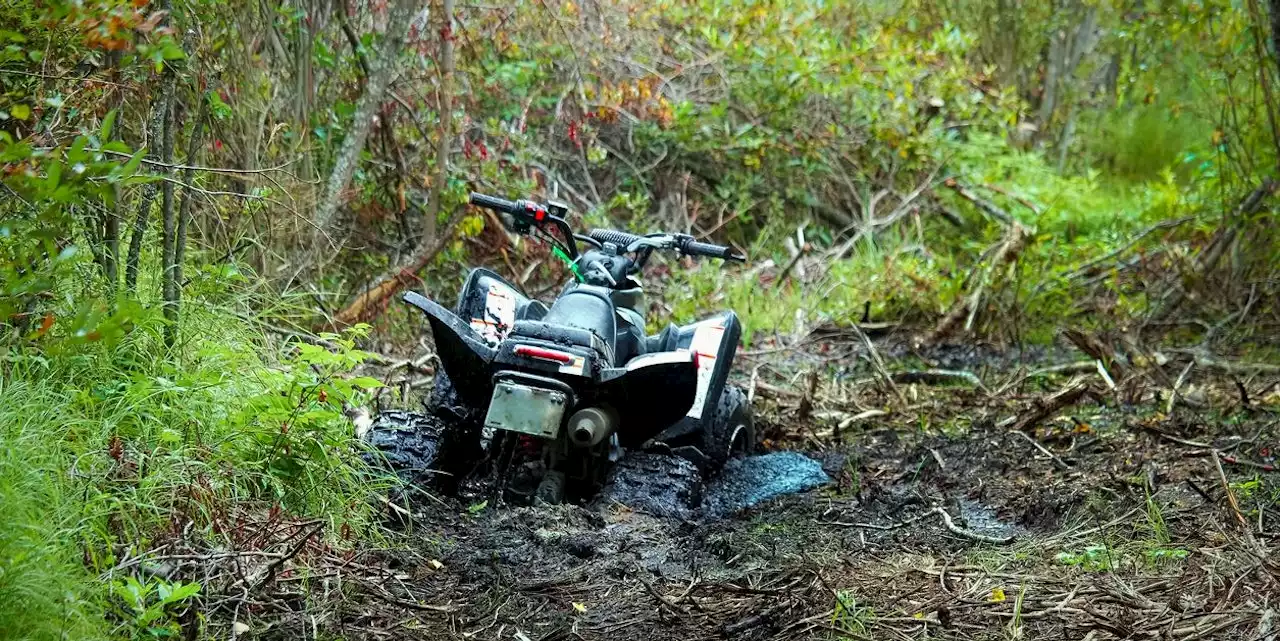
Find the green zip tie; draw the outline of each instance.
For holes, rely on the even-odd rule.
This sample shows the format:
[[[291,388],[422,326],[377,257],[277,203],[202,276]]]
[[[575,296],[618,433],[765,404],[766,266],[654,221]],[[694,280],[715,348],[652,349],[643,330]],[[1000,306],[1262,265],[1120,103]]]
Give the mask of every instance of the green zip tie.
[[[553,253],[559,258],[566,263],[578,282],[582,282],[583,278],[577,263],[573,260],[562,250],[559,247],[553,246],[551,248]]]

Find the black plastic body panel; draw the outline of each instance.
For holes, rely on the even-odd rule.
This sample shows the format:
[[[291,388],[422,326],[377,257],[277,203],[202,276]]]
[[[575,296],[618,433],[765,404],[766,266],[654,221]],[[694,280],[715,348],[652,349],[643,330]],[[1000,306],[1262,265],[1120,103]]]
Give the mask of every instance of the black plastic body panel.
[[[674,332],[674,347],[678,350],[690,350],[703,347],[693,344],[700,328],[719,327],[723,330],[714,352],[714,360],[705,373],[699,373],[707,378],[707,388],[702,396],[702,406],[695,415],[682,417],[660,434],[659,440],[674,442],[699,431],[712,419],[732,367],[741,334],[741,324],[734,312],[726,311],[696,323],[676,328]],[[699,360],[704,367],[708,365],[705,353]]]

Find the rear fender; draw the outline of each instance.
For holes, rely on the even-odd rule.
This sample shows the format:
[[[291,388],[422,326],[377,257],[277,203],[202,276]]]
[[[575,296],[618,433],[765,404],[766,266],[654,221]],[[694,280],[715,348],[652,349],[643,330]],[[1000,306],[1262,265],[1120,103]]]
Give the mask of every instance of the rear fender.
[[[617,433],[624,449],[638,447],[684,417],[693,405],[697,388],[698,372],[691,352],[677,351],[642,355],[632,359],[626,367],[607,370],[602,375],[603,382],[600,388],[603,397],[618,410],[620,421]]]
[[[480,334],[456,315],[440,305],[414,292],[407,292],[403,298],[405,302],[421,310],[427,317],[441,364],[463,402],[474,407],[484,407],[489,401],[492,391],[492,363],[495,351]]]
[[[675,439],[699,431],[710,422],[728,379],[741,335],[741,324],[734,312],[727,311],[698,322],[678,328],[675,344],[677,352],[697,354],[696,387],[693,400],[686,412],[675,420],[660,436],[663,440]]]
[[[526,297],[513,285],[494,272],[484,268],[475,268],[469,274],[461,290],[456,308],[458,317],[468,324],[491,346],[495,346],[505,338],[516,320],[537,320],[546,314],[547,308],[543,303]]]

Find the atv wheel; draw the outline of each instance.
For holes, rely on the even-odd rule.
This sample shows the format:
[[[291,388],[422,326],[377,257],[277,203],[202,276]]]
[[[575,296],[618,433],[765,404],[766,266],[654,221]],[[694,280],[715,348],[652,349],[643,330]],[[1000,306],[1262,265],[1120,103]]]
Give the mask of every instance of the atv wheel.
[[[378,414],[365,439],[381,456],[373,453],[371,463],[389,468],[407,485],[422,486],[432,484],[445,493],[457,492],[459,481],[470,475],[481,456],[478,430],[445,414],[392,410]]]
[[[371,464],[384,465],[396,474],[404,483],[412,485],[424,485],[431,480],[447,426],[446,422],[432,414],[395,410],[379,413],[366,435],[365,439],[376,453],[367,453],[366,458]]]
[[[563,502],[566,478],[563,472],[552,470],[547,470],[537,488],[535,496],[535,504],[546,505],[557,505]]]
[[[745,393],[738,387],[726,386],[721,395],[712,419],[703,433],[702,449],[708,460],[710,471],[718,471],[731,458],[750,454],[757,445],[755,432],[750,407]]]
[[[607,511],[617,503],[655,516],[687,519],[693,517],[703,500],[703,478],[696,464],[677,456],[647,452],[633,452],[625,455],[615,464],[599,494],[592,504],[594,511]]]

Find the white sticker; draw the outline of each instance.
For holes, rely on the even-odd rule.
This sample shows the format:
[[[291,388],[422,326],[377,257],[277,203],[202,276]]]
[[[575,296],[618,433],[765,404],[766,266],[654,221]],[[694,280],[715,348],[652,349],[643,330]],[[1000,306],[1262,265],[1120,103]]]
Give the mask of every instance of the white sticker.
[[[562,365],[559,369],[561,373],[573,375],[583,375],[585,359],[583,356],[574,355],[574,359],[571,363]]]
[[[721,324],[714,324],[708,323],[697,327],[692,338],[689,351],[696,354],[698,366],[697,385],[693,404],[686,416],[696,418],[701,418],[716,365],[718,352],[725,332],[725,326]]]
[[[497,283],[492,283],[486,295],[484,314],[485,318],[473,318],[470,322],[471,327],[485,339],[492,346],[503,340],[515,321],[516,303],[515,293],[509,288]]]

